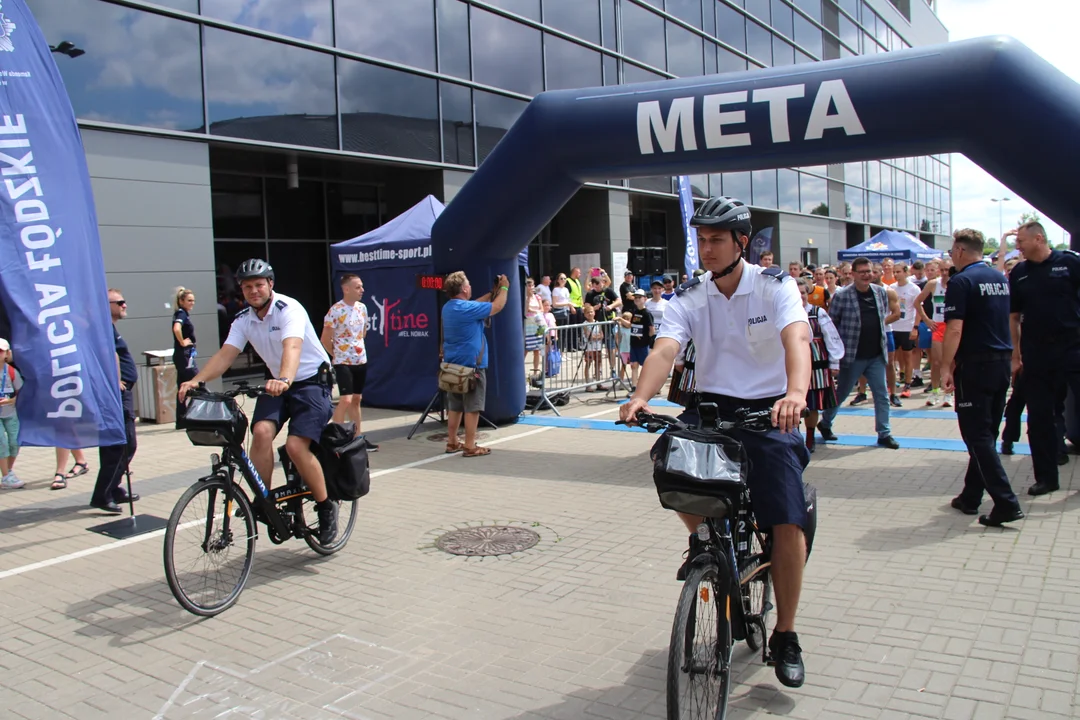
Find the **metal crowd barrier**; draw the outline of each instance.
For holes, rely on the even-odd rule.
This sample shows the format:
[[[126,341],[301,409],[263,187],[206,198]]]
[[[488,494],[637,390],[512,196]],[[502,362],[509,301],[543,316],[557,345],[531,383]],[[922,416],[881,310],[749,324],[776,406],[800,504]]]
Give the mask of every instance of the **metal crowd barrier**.
[[[630,370],[619,352],[618,332],[630,333],[628,328],[618,328],[615,321],[599,322],[560,326],[546,333],[544,344],[540,351],[543,357],[543,370],[539,373],[533,373],[531,352],[526,352],[526,376],[530,387],[527,396],[527,405],[534,415],[538,409],[549,409],[559,416],[558,406],[566,404],[572,393],[591,392],[605,392],[607,397],[621,390],[628,394],[630,390]]]

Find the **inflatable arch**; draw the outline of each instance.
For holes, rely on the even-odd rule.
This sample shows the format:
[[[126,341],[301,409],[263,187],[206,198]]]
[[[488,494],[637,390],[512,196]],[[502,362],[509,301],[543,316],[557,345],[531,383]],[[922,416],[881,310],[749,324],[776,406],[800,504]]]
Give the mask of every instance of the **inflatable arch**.
[[[1080,207],[1065,170],[1080,166],[1080,86],[1013,38],[993,37],[813,64],[623,86],[548,92],[537,96],[483,164],[457,194],[433,227],[434,261],[439,273],[464,269],[480,293],[499,272],[515,278],[517,255],[584,183],[608,178],[692,174],[815,165],[960,151],[1075,235],[1080,237]],[[515,419],[524,407],[525,386],[520,298],[516,291],[504,311],[492,321],[486,416],[503,421]]]

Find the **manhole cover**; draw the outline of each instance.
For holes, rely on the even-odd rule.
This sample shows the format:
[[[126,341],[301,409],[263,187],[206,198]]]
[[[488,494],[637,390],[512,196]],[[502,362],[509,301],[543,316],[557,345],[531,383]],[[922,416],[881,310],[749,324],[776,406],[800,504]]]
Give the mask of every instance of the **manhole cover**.
[[[540,534],[519,526],[487,526],[469,527],[451,531],[439,537],[435,542],[437,548],[449,554],[467,556],[494,556],[510,554],[530,549],[540,541]]]

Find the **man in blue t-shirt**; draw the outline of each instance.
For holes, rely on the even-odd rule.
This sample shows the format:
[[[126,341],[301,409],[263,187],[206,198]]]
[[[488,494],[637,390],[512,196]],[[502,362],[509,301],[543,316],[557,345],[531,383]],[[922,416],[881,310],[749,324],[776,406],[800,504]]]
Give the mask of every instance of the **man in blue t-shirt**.
[[[475,300],[471,300],[472,288],[464,272],[459,271],[449,274],[444,283],[444,290],[451,299],[442,308],[442,347],[440,353],[442,361],[476,369],[476,382],[473,390],[467,393],[447,393],[448,437],[446,452],[453,453],[462,450],[465,457],[475,457],[490,454],[490,449],[476,445],[476,434],[480,415],[485,405],[488,350],[484,331],[486,319],[498,313],[505,307],[509,289],[509,281],[506,275],[500,275],[492,292]],[[464,415],[465,443],[459,443],[456,435]]]

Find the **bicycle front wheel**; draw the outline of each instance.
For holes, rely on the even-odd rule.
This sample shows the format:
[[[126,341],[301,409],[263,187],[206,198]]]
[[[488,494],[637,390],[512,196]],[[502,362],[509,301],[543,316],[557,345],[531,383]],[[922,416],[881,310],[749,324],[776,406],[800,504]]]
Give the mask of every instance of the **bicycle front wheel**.
[[[235,486],[227,493],[228,479],[215,477],[197,482],[184,493],[173,510],[166,527],[164,549],[164,562],[167,581],[175,598],[184,609],[199,616],[215,616],[235,604],[250,574],[257,533],[252,510],[244,493]]]
[[[732,645],[729,592],[726,568],[720,569],[714,562],[702,566],[692,567],[688,573],[681,592],[670,641],[667,683],[668,720],[722,720],[726,719],[730,685],[730,661]]]

